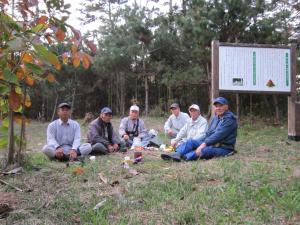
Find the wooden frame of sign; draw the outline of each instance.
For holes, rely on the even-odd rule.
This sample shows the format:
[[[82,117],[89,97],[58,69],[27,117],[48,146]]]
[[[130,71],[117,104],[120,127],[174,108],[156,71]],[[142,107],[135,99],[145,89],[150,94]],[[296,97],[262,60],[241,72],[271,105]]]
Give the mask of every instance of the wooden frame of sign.
[[[219,97],[219,92],[231,92],[236,93],[237,115],[239,118],[239,93],[251,93],[278,94],[284,94],[288,96],[288,139],[299,141],[300,139],[300,104],[296,102],[296,45],[284,46],[256,44],[245,44],[239,43],[235,44],[229,43],[221,43],[218,41],[212,41],[212,65],[211,88],[211,105],[214,98]],[[249,56],[252,56],[250,66],[245,62],[247,58],[249,62]],[[272,73],[272,80],[266,77],[268,73]],[[232,64],[228,70],[226,62],[228,62]],[[275,80],[273,80],[273,72],[275,75]],[[236,76],[231,73],[233,73],[240,74]],[[228,59],[223,56],[227,55]],[[258,69],[262,70],[257,72]],[[250,78],[250,72],[252,77]],[[241,74],[246,76],[240,76]]]

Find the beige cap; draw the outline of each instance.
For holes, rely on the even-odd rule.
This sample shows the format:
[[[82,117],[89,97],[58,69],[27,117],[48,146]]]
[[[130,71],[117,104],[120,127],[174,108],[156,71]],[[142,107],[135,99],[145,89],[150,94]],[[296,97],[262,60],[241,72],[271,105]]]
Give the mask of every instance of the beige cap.
[[[200,111],[200,107],[198,105],[194,104],[193,104],[189,107],[189,111],[191,109],[195,109],[199,111]]]
[[[139,111],[139,107],[137,105],[133,105],[130,107],[130,111]]]

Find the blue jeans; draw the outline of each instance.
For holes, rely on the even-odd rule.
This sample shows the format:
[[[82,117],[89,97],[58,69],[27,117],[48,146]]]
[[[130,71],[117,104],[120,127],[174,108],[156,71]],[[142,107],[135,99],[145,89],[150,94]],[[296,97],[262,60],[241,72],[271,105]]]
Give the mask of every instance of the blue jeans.
[[[195,150],[204,142],[202,142],[198,140],[189,139],[187,142],[181,144],[176,150],[180,155],[180,156],[186,160],[194,160],[198,158],[198,157],[195,152]],[[208,146],[203,149],[202,149],[200,157],[202,159],[210,159],[214,157],[218,157],[225,156],[232,152],[233,150],[234,149],[229,149],[218,147]]]

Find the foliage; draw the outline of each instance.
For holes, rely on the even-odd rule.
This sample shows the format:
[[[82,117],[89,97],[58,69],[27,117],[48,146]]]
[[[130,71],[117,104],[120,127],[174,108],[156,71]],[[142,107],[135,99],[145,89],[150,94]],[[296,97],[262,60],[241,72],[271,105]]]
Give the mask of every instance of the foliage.
[[[1,99],[0,103],[1,121],[1,125],[5,132],[5,119],[8,115],[9,110],[20,113],[23,113],[25,109],[31,106],[31,99],[27,90],[32,88],[35,83],[46,81],[53,84],[57,81],[53,71],[60,71],[62,67],[62,63],[68,64],[69,59],[74,67],[78,67],[81,62],[83,67],[87,69],[92,62],[92,57],[80,50],[80,46],[84,43],[96,54],[96,47],[92,42],[82,37],[79,31],[70,26],[65,23],[68,17],[69,12],[67,10],[71,5],[64,5],[62,1],[57,0],[45,1],[47,7],[47,11],[38,11],[39,1],[29,1],[24,0],[19,2],[15,5],[6,1],[1,1],[0,22],[0,91]],[[55,44],[55,42],[62,43],[69,43],[71,51],[67,51],[58,56],[50,50],[50,46]],[[26,119],[23,116],[19,117],[15,116],[14,120],[21,123]],[[6,137],[0,137],[2,144]],[[35,7],[37,9],[35,14],[32,10]],[[59,11],[61,16],[55,16]],[[7,12],[11,7],[12,13]],[[69,29],[70,37],[67,36]],[[13,121],[8,122],[13,124]],[[13,135],[10,132],[9,136]]]

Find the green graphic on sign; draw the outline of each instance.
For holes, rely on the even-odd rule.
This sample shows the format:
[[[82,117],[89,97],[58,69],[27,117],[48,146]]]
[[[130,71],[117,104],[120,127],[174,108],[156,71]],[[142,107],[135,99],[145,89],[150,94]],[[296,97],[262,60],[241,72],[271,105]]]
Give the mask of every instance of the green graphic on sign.
[[[253,84],[255,87],[256,83],[256,52],[253,52]]]
[[[286,69],[285,67],[286,71],[286,86],[289,86],[289,57],[288,53],[286,53],[285,57],[285,61],[286,67],[285,65]]]

